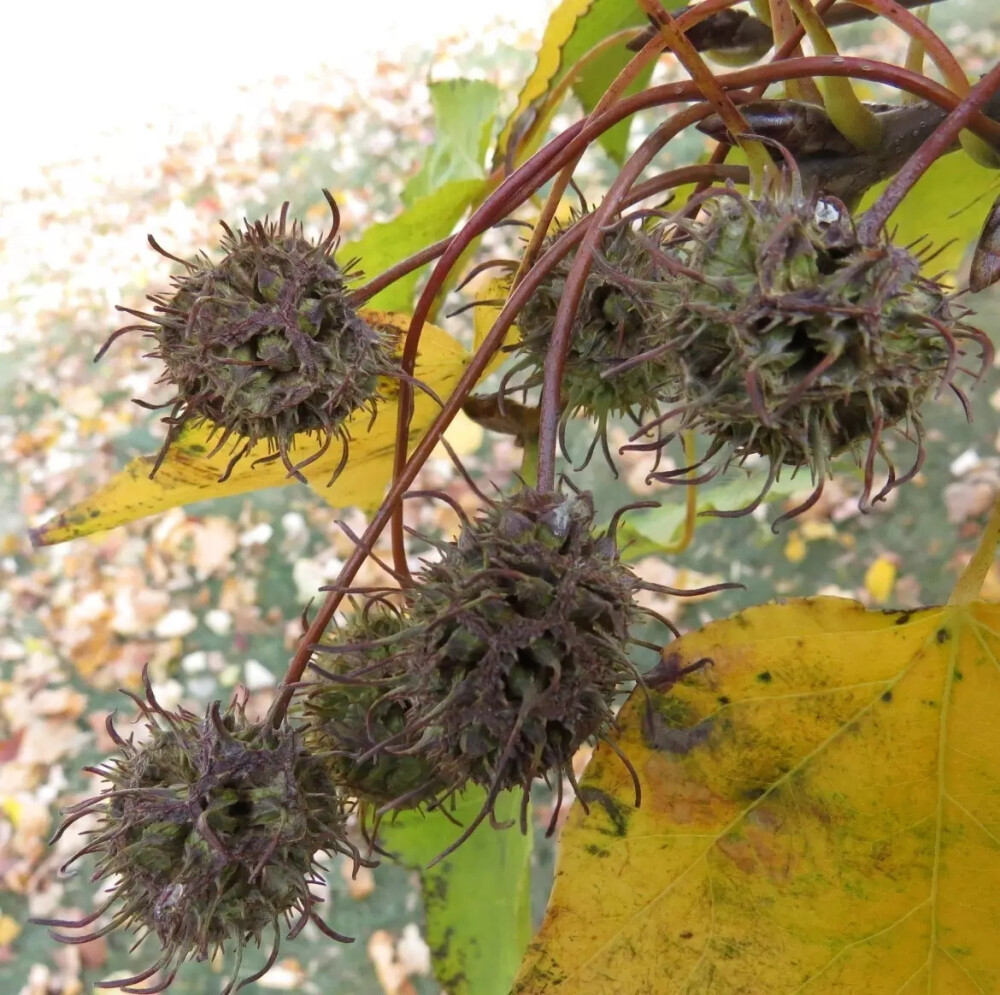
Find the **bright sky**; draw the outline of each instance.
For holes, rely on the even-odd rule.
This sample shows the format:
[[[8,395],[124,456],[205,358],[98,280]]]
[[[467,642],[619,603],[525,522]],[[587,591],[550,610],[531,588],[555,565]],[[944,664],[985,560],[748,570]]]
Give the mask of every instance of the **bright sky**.
[[[376,51],[392,53],[464,30],[475,33],[500,15],[539,33],[555,0],[272,0],[266,4],[257,0],[51,0],[35,3],[23,1],[8,4],[4,13],[5,44],[0,69],[4,149],[0,159],[0,183],[21,179],[40,163],[70,159],[89,153],[105,131],[144,126],[167,106],[185,111],[222,105],[239,86],[278,75],[297,75],[325,64],[343,67],[352,77],[364,72]]]

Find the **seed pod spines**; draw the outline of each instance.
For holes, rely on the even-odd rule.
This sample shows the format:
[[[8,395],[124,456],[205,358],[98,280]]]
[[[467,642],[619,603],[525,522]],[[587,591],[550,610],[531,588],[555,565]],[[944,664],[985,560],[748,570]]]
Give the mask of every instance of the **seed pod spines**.
[[[349,439],[347,420],[357,412],[375,413],[381,398],[381,379],[398,374],[392,337],[367,323],[352,304],[347,282],[351,274],[334,260],[340,216],[332,197],[324,190],[333,218],[330,231],[316,242],[306,239],[300,222],[287,220],[288,204],[283,204],[278,221],[258,220],[235,230],[223,222],[222,260],[215,264],[204,252],[189,262],[167,253],[150,237],[154,249],[184,266],[169,293],[151,295],[152,313],[122,308],[148,324],[126,326],[111,337],[98,355],[121,333],[138,329],[156,338],[156,348],[149,354],[162,360],[166,369],[160,381],[174,385],[176,396],[169,401],[168,435],[151,474],[155,474],[170,444],[186,424],[210,423],[216,436],[216,451],[231,440],[234,454],[222,478],[260,442],[268,450],[260,461],[281,460],[291,474],[301,478],[301,468],[338,441],[346,449]],[[316,450],[304,456],[292,451],[310,436],[316,439]]]

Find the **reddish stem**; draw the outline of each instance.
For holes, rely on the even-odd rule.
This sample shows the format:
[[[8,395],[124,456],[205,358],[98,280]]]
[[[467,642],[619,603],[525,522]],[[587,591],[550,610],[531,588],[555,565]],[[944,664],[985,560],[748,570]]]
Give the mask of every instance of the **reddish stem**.
[[[312,647],[321,640],[349,586],[385,528],[409,486],[478,381],[493,355],[502,343],[517,314],[551,269],[579,244],[593,218],[587,217],[567,228],[554,242],[508,299],[497,319],[440,412],[392,485],[385,499],[343,566],[334,589],[330,591],[300,641],[283,680],[281,694],[275,705],[272,720],[276,726],[282,721],[293,694],[293,686],[301,680],[312,654]],[[674,170],[635,186],[625,199],[623,206],[631,206],[646,198],[674,187],[705,178],[722,178],[711,164],[696,164]],[[727,171],[745,171],[745,167],[726,167]]]
[[[571,228],[550,248],[508,300],[497,321],[473,357],[440,412],[391,485],[389,492],[342,569],[335,589],[329,592],[291,659],[273,715],[274,724],[280,724],[293,694],[292,685],[300,681],[310,658],[313,645],[322,638],[348,587],[389,521],[410,484],[500,346],[519,309],[537,287],[548,268],[543,262],[560,245],[568,251],[584,233]],[[889,64],[851,58],[806,57],[729,73],[718,78],[725,89],[736,89],[814,75],[845,75],[884,83],[915,94],[950,111],[960,103],[953,93],[923,76]],[[573,126],[537,153],[502,185],[509,194],[541,162],[547,164],[540,184],[556,173],[575,152],[577,142],[587,143],[619,121],[641,109],[700,98],[697,87],[689,81],[652,88],[623,100],[584,127]],[[484,205],[456,235],[447,240],[447,250],[454,257],[449,263],[442,259],[435,270],[439,286],[450,267],[473,238],[496,220],[486,222],[481,230],[472,230],[473,220],[481,215]],[[1000,124],[973,110],[964,125],[994,143],[1000,139]],[[621,203],[631,204],[673,186],[662,177],[657,177],[636,186]],[[401,275],[424,263],[414,261],[430,251],[424,250],[393,268]],[[695,170],[719,168],[711,163],[690,168],[689,180],[702,179]],[[693,121],[707,112],[707,104],[684,113],[698,112]],[[423,325],[411,324],[408,338]],[[506,211],[514,199],[508,196]],[[562,153],[551,154],[555,145]]]
[[[978,113],[980,109],[1000,88],[1000,62],[980,79],[896,175],[873,206],[861,218],[857,227],[858,235],[862,242],[874,243],[892,213],[926,170],[956,142],[960,133]]]
[[[751,174],[757,184],[763,182],[764,172],[771,161],[761,144],[745,138],[752,130],[732,100],[685,34],[682,25],[665,10],[659,0],[638,0],[643,9],[654,23],[682,66],[697,85],[704,98],[710,102],[736,142],[743,150],[750,165]]]
[[[432,244],[395,264],[368,282],[354,289],[351,294],[351,302],[354,307],[360,307],[372,297],[416,269],[436,259],[446,251],[452,240],[451,235]]]
[[[584,152],[585,146],[563,168],[555,179],[537,220],[510,286],[516,287],[538,256],[564,193],[571,181],[575,170]],[[663,40],[658,34],[645,43],[640,51],[633,56],[621,71],[587,117],[588,121],[597,118],[609,106],[615,103],[623,90],[627,88],[649,62],[656,59],[663,49]]]
[[[842,56],[836,65],[831,64],[830,57],[802,57],[737,71],[717,77],[726,90],[753,87],[748,99],[759,98],[767,87],[788,78],[801,78],[818,74],[848,76],[883,83],[919,97],[950,111],[958,105],[959,97],[925,76],[885,63]],[[632,114],[658,105],[696,98],[696,88],[689,82],[653,87],[623,100],[607,113],[616,115],[610,121],[603,118],[598,129],[586,128],[588,143],[594,135]],[[442,255],[453,242],[463,234],[464,228],[455,235],[441,240],[400,262],[354,292],[354,301],[359,304],[414,270]],[[1000,124],[983,115],[971,121],[970,128],[990,142],[1000,143]],[[818,11],[832,4],[835,0],[822,0],[815,6]],[[709,164],[719,165],[720,161],[714,155]],[[584,128],[578,134],[582,142]]]
[[[968,93],[969,86],[965,74],[953,53],[937,34],[925,22],[894,0],[851,0],[855,5],[883,17],[908,35],[912,39],[919,41],[951,89],[961,96]]]
[[[567,146],[572,146],[583,125],[574,125],[542,148],[506,179],[481,204],[462,228],[451,240],[432,272],[416,304],[406,335],[401,361],[404,377],[400,381],[393,477],[397,480],[406,461],[409,448],[409,427],[412,414],[412,384],[404,378],[413,376],[421,333],[437,295],[452,268],[472,241],[480,234],[510,212],[512,205],[529,196],[561,167],[562,161],[553,169],[547,168]],[[402,504],[394,509],[392,520],[392,547],[394,568],[404,576],[409,575],[405,552]]]
[[[553,325],[545,366],[541,400],[539,429],[538,490],[555,490],[556,449],[561,411],[561,384],[577,309],[603,228],[620,209],[624,197],[654,156],[680,131],[708,115],[712,109],[707,102],[702,103],[676,114],[653,131],[625,164],[592,217],[569,272]]]

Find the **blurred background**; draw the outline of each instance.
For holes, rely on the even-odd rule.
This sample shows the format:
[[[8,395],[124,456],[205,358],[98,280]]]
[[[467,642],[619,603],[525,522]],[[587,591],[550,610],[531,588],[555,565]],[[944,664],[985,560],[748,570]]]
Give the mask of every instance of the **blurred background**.
[[[427,80],[469,75],[498,83],[511,109],[552,4],[543,0],[288,1],[275,5],[179,2],[18,5],[4,14],[7,42],[0,68],[5,140],[0,179],[0,991],[41,995],[88,993],[99,978],[130,973],[127,936],[60,948],[26,918],[91,909],[97,889],[87,878],[56,874],[73,847],[45,848],[60,807],[95,791],[97,780],[78,771],[110,752],[103,720],[148,662],[162,702],[197,707],[245,683],[264,707],[299,635],[299,614],[319,586],[333,580],[350,545],[333,523],[342,516],[360,530],[361,516],[335,513],[304,487],[289,487],[177,509],[100,536],[32,551],[25,529],[88,493],[137,454],[156,452],[163,432],[157,416],[131,405],[131,397],[156,397],[159,369],[138,340],[121,340],[99,366],[91,357],[120,321],[114,305],[141,307],[144,295],[166,287],[171,265],[147,247],[147,233],[181,257],[217,245],[219,219],[255,218],[287,201],[317,232],[328,216],[318,190],[328,186],[340,202],[346,239],[396,212],[400,188],[417,170],[432,135]],[[905,607],[941,600],[969,555],[1000,476],[997,436],[1000,382],[994,370],[975,394],[972,426],[949,399],[928,407],[929,461],[919,478],[871,515],[857,514],[857,478],[838,478],[815,509],[776,536],[768,528],[776,509],[736,522],[706,522],[683,557],[642,557],[636,566],[651,579],[680,586],[733,578],[748,588],[705,601],[656,604],[685,629],[779,594],[831,593]],[[349,995],[435,994],[414,877],[388,863],[353,882],[338,863],[331,868],[329,919],[358,940],[353,946],[332,945],[309,926],[255,990],[331,992]],[[997,59],[1000,27],[994,0],[948,0],[934,9],[935,22],[971,72]],[[470,469],[503,486],[520,458],[507,439],[480,439],[473,433],[464,444]],[[621,481],[611,482],[599,463],[584,481],[615,503],[640,491],[645,467],[625,461]],[[187,966],[172,989],[184,995],[215,995],[227,976],[217,964]],[[862,26],[845,35],[861,55],[902,50],[893,32]],[[434,459],[421,480],[471,503],[446,459]],[[444,505],[413,510],[413,525],[447,533],[455,522]],[[551,845],[537,848],[536,913],[544,906],[553,858]],[[613,167],[598,155],[587,165],[582,182],[595,197]],[[999,328],[995,296],[975,301],[984,328]],[[539,797],[538,823],[547,822],[546,798]]]
[[[110,132],[141,145],[170,119],[180,116],[219,123],[231,116],[243,88],[281,78],[299,80],[320,69],[331,75],[361,80],[375,76],[379,55],[400,55],[417,48],[434,50],[450,37],[482,38],[487,27],[501,18],[530,34],[541,34],[554,0],[421,0],[383,0],[377,3],[351,3],[346,0],[289,0],[273,7],[256,2],[178,0],[169,4],[99,0],[89,4],[58,2],[47,5],[18,4],[5,14],[6,51],[0,70],[0,90],[5,96],[3,115],[10,139],[0,165],[0,184],[23,183],[40,164],[94,154],[105,147]]]

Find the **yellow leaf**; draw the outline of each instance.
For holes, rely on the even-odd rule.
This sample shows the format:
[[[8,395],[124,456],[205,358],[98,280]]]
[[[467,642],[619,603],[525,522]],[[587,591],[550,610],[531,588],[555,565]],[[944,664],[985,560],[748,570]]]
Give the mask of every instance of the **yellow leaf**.
[[[945,271],[945,282],[954,282],[954,271],[959,268],[965,255],[979,236],[984,219],[1000,184],[996,170],[985,169],[964,152],[957,152],[943,157],[934,162],[918,181],[892,216],[893,240],[897,245],[906,245],[920,237],[937,251],[929,255],[923,270],[929,277]],[[867,193],[861,205],[862,210],[870,206],[884,190],[885,184],[880,184]]]
[[[537,54],[536,65],[520,92],[517,105],[503,128],[496,147],[505,152],[530,128],[536,125],[536,119],[542,105],[560,73],[563,63],[563,48],[577,27],[577,22],[591,7],[593,0],[563,0],[550,16]]]
[[[885,556],[879,556],[869,567],[865,574],[864,583],[866,589],[875,603],[882,604],[888,601],[891,596],[895,583],[897,568],[894,560]]]
[[[8,946],[20,934],[22,927],[18,922],[8,915],[2,915],[0,918],[0,947]]]
[[[784,548],[784,556],[792,563],[799,563],[805,558],[807,551],[806,544],[799,530],[796,529],[791,532]]]
[[[466,456],[477,452],[482,445],[485,434],[483,427],[460,411],[445,431],[444,438],[458,456]],[[446,459],[450,458],[445,447],[441,446],[435,449],[434,455]]]
[[[477,305],[474,310],[474,338],[475,348],[479,348],[496,321],[509,294],[510,276],[489,280],[476,294]],[[486,374],[496,369],[508,356],[507,350],[519,340],[520,332],[516,325],[512,325],[505,337],[504,342],[487,369]]]
[[[517,106],[502,129],[494,159],[494,167],[523,161],[541,141],[552,117],[558,109],[562,96],[570,87],[587,114],[592,111],[633,55],[625,46],[625,40],[647,25],[647,17],[640,5],[628,0],[561,0],[551,14],[543,36],[535,67],[518,96]],[[619,164],[624,160],[629,128],[628,122],[621,122],[599,136],[598,141]],[[625,90],[627,94],[638,92],[646,87],[654,69],[650,62]],[[683,0],[666,0],[665,6],[672,11],[683,6]]]
[[[4,813],[11,824],[17,827],[20,818],[22,807],[21,803],[11,794],[0,799],[0,810]]]
[[[137,457],[95,493],[31,532],[35,546],[50,545],[95,533],[179,506],[211,498],[233,495],[293,483],[279,460],[254,467],[254,461],[269,454],[266,442],[259,444],[237,463],[227,481],[219,482],[233,453],[243,442],[236,440],[211,457],[210,425],[188,426],[171,446],[154,478],[148,477],[156,457]],[[358,506],[366,510],[378,504],[391,474],[396,425],[398,384],[390,380],[381,386],[384,400],[372,425],[366,412],[347,420],[351,440],[347,465],[331,486],[330,480],[341,459],[342,447],[335,442],[323,456],[302,470],[311,487],[333,507]],[[446,398],[463,372],[470,356],[444,330],[428,324],[423,331],[415,375],[442,398]],[[427,393],[417,389],[410,441],[417,442],[440,408]],[[367,321],[383,329],[397,331],[399,344],[410,320],[405,315],[371,310],[362,312]],[[303,434],[289,452],[293,461],[303,461],[320,447],[316,437]]]
[[[631,778],[615,751],[600,746],[580,788],[591,814],[576,804],[563,833],[554,891],[544,923],[529,950],[513,991],[520,993],[628,995],[844,995],[857,992],[935,995],[1000,992],[1000,739],[995,729],[1000,700],[1000,606],[969,598],[987,572],[1000,530],[1000,516],[994,515],[986,540],[947,606],[909,612],[871,611],[847,599],[813,598],[755,607],[673,643],[665,663],[679,668],[711,659],[665,693],[635,692],[620,713],[617,746],[633,763],[642,788],[642,805],[636,809]]]

